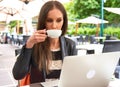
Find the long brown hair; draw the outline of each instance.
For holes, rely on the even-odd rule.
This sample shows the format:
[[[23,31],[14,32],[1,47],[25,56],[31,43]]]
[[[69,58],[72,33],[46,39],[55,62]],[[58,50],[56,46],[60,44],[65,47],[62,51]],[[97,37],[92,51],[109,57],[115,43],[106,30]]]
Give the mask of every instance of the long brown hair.
[[[56,1],[49,1],[45,3],[42,7],[39,14],[38,21],[37,30],[41,30],[46,28],[45,25],[46,27],[45,23],[46,25],[46,19],[49,11],[53,9],[53,8],[57,8],[58,9],[62,12],[63,16],[63,21],[64,19],[63,25],[61,31],[62,29],[62,34],[60,35],[65,35],[67,31],[67,27],[68,23],[67,15],[64,7],[60,2]],[[34,50],[34,54],[35,60],[40,70],[45,69],[46,69],[47,72],[49,72],[49,66],[48,68],[49,64],[49,61],[52,60],[52,55],[50,49],[50,42],[48,37],[44,42],[39,43],[35,44]]]

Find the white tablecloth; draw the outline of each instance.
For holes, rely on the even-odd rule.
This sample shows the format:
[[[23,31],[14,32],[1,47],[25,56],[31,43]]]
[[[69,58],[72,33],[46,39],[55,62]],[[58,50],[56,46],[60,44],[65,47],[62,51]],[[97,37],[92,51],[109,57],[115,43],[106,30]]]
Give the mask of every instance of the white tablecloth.
[[[116,79],[112,81],[110,81],[109,86],[110,87],[120,87],[120,79]]]

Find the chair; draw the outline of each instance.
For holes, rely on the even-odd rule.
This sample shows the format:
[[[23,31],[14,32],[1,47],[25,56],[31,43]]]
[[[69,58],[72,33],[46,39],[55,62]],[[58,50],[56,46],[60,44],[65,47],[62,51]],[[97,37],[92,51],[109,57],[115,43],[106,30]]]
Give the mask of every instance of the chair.
[[[15,49],[15,55],[16,57],[19,53],[20,55],[21,49],[19,48],[17,49]]]
[[[30,36],[28,35],[23,35],[23,44],[25,44],[27,40]]]
[[[82,35],[80,35],[78,39],[77,37],[77,40],[79,44],[83,44],[84,43],[84,39]]]
[[[103,53],[107,52],[111,52],[120,51],[120,40],[106,40],[104,41],[103,52],[102,50]],[[118,65],[116,67],[115,73],[115,77],[120,79],[120,60],[119,58]]]
[[[106,40],[110,40],[111,35],[110,37],[110,35],[106,35]]]
[[[78,44],[78,42],[76,37],[69,37],[69,39],[73,40],[76,44],[77,46]]]
[[[91,35],[90,38],[90,44],[97,44],[98,43],[97,40],[96,40],[94,35]]]
[[[84,39],[85,44],[86,43],[89,42],[90,38],[89,40],[89,35],[86,35]]]

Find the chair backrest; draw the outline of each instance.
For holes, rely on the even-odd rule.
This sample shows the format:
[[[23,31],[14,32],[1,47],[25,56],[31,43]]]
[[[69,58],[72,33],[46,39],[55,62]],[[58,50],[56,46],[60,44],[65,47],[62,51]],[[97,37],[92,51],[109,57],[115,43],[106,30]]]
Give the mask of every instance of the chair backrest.
[[[76,44],[77,46],[78,44],[78,42],[76,37],[69,37],[69,39],[73,40]]]
[[[120,51],[120,40],[106,40],[104,41],[103,52],[102,50],[103,53],[107,52],[111,52]],[[116,78],[120,78],[120,73],[119,75],[120,71],[120,60],[119,58],[118,65],[116,67],[115,73],[114,73]]]
[[[108,52],[120,51],[120,40],[105,40],[104,43],[103,49],[103,53]]]
[[[21,49],[19,48],[17,49],[15,49],[15,56],[19,55],[21,51]]]
[[[23,44],[25,44],[27,40],[30,36],[28,35],[23,35]]]
[[[84,39],[82,35],[80,35],[78,39],[77,37],[78,42],[84,42]]]
[[[110,40],[111,35],[110,37],[110,35],[106,35],[106,40]]]
[[[89,42],[89,35],[86,35],[84,40],[85,42]]]
[[[91,35],[90,38],[90,42],[91,44],[95,44],[98,43],[95,38],[95,36]]]
[[[103,50],[102,51],[103,53],[108,52],[113,52],[120,51],[120,40],[105,40],[104,43]],[[120,59],[118,64],[119,66],[120,64]]]

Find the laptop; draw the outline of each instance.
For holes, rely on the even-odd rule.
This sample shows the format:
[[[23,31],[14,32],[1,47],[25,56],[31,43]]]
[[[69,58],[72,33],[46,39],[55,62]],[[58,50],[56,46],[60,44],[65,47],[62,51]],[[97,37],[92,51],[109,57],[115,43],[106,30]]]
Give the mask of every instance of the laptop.
[[[108,87],[109,83],[109,82],[111,79],[114,73],[116,65],[117,65],[120,55],[120,51],[118,52],[113,52],[105,53],[95,54],[80,56],[66,56],[64,59],[61,73],[59,82],[58,83],[58,87]],[[56,85],[55,87],[57,87]]]

